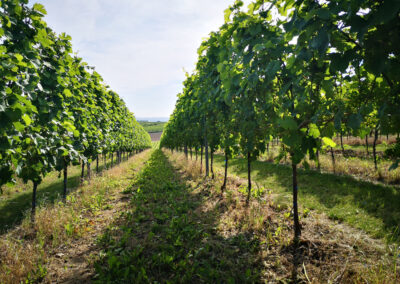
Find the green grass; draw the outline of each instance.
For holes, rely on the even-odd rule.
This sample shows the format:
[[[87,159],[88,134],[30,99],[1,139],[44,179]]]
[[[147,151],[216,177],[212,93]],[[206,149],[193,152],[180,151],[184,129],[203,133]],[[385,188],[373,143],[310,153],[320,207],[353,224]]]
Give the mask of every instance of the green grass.
[[[158,132],[162,132],[166,123],[167,122],[155,122],[139,121],[139,122],[147,132],[152,133]]]
[[[346,145],[344,142],[344,146],[345,150],[363,151],[366,152],[366,146],[364,145]],[[377,152],[384,152],[388,147],[386,143],[385,144],[381,143],[383,144],[378,144],[376,147]],[[369,145],[368,151],[369,149],[369,154],[372,158],[372,152],[373,150],[372,145]],[[341,147],[339,143],[335,148],[336,149],[341,150]]]
[[[152,141],[152,148],[154,149],[158,149],[160,145],[160,141]]]
[[[162,151],[155,150],[147,165],[139,175],[130,194],[132,194],[131,208],[128,212],[124,212],[117,222],[99,239],[99,243],[104,249],[104,258],[96,264],[99,282],[138,283],[250,283],[259,281],[259,269],[255,263],[260,247],[260,241],[256,238],[239,233],[231,237],[225,238],[217,234],[215,227],[219,217],[217,210],[203,211],[201,206],[211,193],[196,192],[180,178]]]
[[[92,248],[97,236],[112,222],[110,209],[122,211],[129,201],[124,198],[122,192],[131,187],[134,176],[150,157],[151,151],[149,150],[131,157],[127,162],[126,160],[110,169],[103,171],[102,175],[93,176],[90,183],[86,182],[68,195],[66,203],[59,202],[43,204],[37,208],[35,224],[31,223],[29,217],[24,219],[19,227],[8,231],[0,237],[0,283],[36,283],[43,282],[48,283],[65,282],[86,283],[80,275],[75,274],[71,275],[76,268],[75,262],[77,250],[84,249],[86,245]],[[92,258],[96,255],[97,251],[90,249],[90,253],[85,250],[85,257]],[[57,176],[45,179],[50,185],[53,179],[55,187]],[[55,253],[59,253],[66,256],[55,256]],[[59,263],[59,257],[66,259]],[[60,192],[59,188],[55,188],[55,192]]]
[[[400,210],[400,190],[390,186],[377,185],[367,182],[360,181],[348,176],[341,176],[330,174],[319,173],[315,171],[299,170],[298,178],[299,188],[299,197],[300,205],[304,208],[313,209],[320,213],[326,213],[330,218],[340,222],[344,222],[356,228],[363,230],[372,236],[378,238],[383,238],[390,242],[395,241],[399,242]],[[291,168],[288,166],[272,164],[272,163],[256,161],[252,163],[252,180],[257,184],[271,190],[279,196],[280,202],[287,204],[291,204],[292,179]],[[247,161],[241,158],[236,158],[230,161],[229,173],[234,174],[243,178],[247,178]],[[218,168],[222,169],[224,162],[224,157],[217,155],[215,158],[215,162]]]
[[[0,235],[15,226],[19,225],[25,216],[30,213],[32,198],[32,183],[24,184],[22,182],[18,182],[17,184],[4,188],[4,194],[0,196]],[[38,186],[37,193],[37,205],[53,203],[60,200],[63,190],[63,176],[59,176],[59,172],[50,172],[44,179],[42,183]],[[80,165],[68,167],[68,181],[67,188],[71,191],[77,188],[80,181],[81,167]],[[104,168],[103,159],[99,159],[99,169],[101,172]],[[95,161],[92,165],[92,172],[95,173]],[[111,164],[109,160],[107,164]],[[85,168],[85,174],[87,172]]]

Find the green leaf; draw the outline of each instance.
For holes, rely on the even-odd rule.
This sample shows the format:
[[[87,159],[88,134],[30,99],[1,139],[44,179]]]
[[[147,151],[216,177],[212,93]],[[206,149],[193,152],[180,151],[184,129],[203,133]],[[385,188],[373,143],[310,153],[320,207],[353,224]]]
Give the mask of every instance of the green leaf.
[[[68,121],[64,121],[62,124],[65,129],[71,132],[75,131],[76,128],[75,127],[72,123]]]
[[[20,54],[16,54],[14,55],[16,59],[20,62],[23,60],[23,56]]]
[[[322,140],[323,143],[328,146],[334,148],[332,147],[336,147],[336,144],[331,138],[327,137],[323,137]]]
[[[47,33],[45,29],[39,29],[36,37],[37,41],[41,43],[44,47],[49,47],[52,43],[52,42],[49,38]]]
[[[292,118],[290,117],[286,117],[282,119],[280,119],[279,118],[278,123],[282,128],[290,130],[296,130],[298,126],[297,125],[296,121]]]
[[[345,72],[349,64],[349,60],[338,53],[333,53],[329,55],[329,56],[331,60],[330,69],[330,73],[333,74],[337,72]]]
[[[42,4],[38,3],[35,3],[33,6],[33,10],[34,10],[43,14],[44,15],[48,14],[47,13],[47,12],[45,8]]]
[[[321,136],[323,136],[332,137],[335,133],[335,127],[333,122],[329,122],[331,123],[327,123],[322,129],[321,132]],[[339,129],[340,131],[340,128]]]
[[[317,36],[316,36],[312,39],[310,44],[311,48],[316,49],[321,53],[322,53],[328,48],[329,40],[329,35],[326,30],[323,29],[319,31]]]
[[[262,44],[256,44],[253,49],[253,50],[257,52],[265,49],[265,46]]]
[[[283,143],[288,146],[291,147],[295,147],[300,145],[302,141],[301,136],[296,133],[292,133],[289,135],[285,135],[282,139]]]
[[[67,97],[72,97],[73,95],[69,89],[64,89],[63,94]]]
[[[304,153],[299,150],[297,150],[295,151],[293,156],[291,156],[292,163],[297,165],[298,164],[299,164],[304,157]]]
[[[350,114],[347,125],[354,130],[356,130],[360,128],[361,122],[361,118],[360,114],[352,114],[351,116]]]
[[[16,5],[14,9],[14,11],[19,17],[21,15],[22,11],[22,7],[20,5]]]
[[[30,125],[32,121],[30,117],[26,114],[25,113],[22,117],[22,118],[27,126],[29,126]]]
[[[313,137],[313,138],[317,138],[320,137],[320,132],[318,128],[315,124],[310,124],[309,127],[309,135]]]
[[[17,108],[15,109],[7,109],[5,112],[8,118],[10,118],[11,121],[17,121],[21,118],[22,114],[22,113],[21,109]]]
[[[280,62],[277,60],[271,62],[267,65],[266,72],[267,74],[271,81],[273,79],[277,72],[280,68]]]
[[[229,8],[225,10],[224,13],[224,18],[225,22],[229,22],[232,11],[231,8]]]
[[[4,46],[0,45],[0,54],[4,54],[7,53],[7,48]],[[1,27],[0,30],[0,38],[2,36],[1,33]]]
[[[24,130],[25,126],[21,123],[17,121],[18,122],[14,122],[13,124],[16,130],[20,132],[22,132]]]
[[[334,95],[334,87],[331,81],[329,80],[325,80],[323,81],[322,82],[322,87],[328,97],[333,97]]]
[[[328,20],[330,18],[331,14],[329,9],[327,8],[322,8],[317,11],[317,16],[320,18],[324,20]]]

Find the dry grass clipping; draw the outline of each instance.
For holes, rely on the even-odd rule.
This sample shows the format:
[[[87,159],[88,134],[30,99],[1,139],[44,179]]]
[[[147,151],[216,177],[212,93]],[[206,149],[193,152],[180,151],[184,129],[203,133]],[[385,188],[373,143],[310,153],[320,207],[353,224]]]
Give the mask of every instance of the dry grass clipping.
[[[263,245],[258,257],[258,264],[263,276],[263,281],[270,283],[291,281],[303,283],[400,283],[400,274],[397,268],[400,264],[399,251],[392,246],[387,246],[380,241],[372,239],[364,233],[345,225],[333,222],[324,215],[313,212],[301,214],[302,234],[301,240],[297,243],[293,242],[293,233],[292,214],[290,208],[282,209],[275,204],[272,192],[267,190],[261,197],[257,198],[252,197],[250,204],[246,205],[246,196],[238,190],[246,185],[246,181],[229,175],[226,191],[222,195],[220,189],[223,176],[222,172],[218,172],[215,179],[205,178],[200,173],[200,162],[186,160],[183,154],[177,153],[171,154],[166,152],[170,159],[187,181],[193,185],[196,195],[200,192],[205,196],[205,201],[196,213],[200,214],[210,212],[219,216],[217,230],[220,235],[226,238],[242,233],[250,235],[259,239]]]
[[[104,172],[102,176],[95,176],[90,183],[86,182],[75,191],[68,196],[65,205],[62,201],[52,204],[37,208],[35,219],[35,223],[31,225],[29,215],[24,220],[21,225],[11,230],[0,238],[0,283],[18,283],[25,282],[26,279],[36,283],[42,281],[47,275],[47,265],[52,257],[63,247],[67,246],[72,240],[80,238],[92,230],[95,225],[92,220],[98,210],[102,210],[104,204],[105,205],[108,197],[112,197],[113,192],[120,191],[127,187],[131,181],[125,178],[121,179],[133,165],[137,165],[137,161],[143,161],[148,154],[149,156],[149,151],[145,151],[131,158],[130,160]],[[99,190],[102,190],[102,197],[99,197]]]

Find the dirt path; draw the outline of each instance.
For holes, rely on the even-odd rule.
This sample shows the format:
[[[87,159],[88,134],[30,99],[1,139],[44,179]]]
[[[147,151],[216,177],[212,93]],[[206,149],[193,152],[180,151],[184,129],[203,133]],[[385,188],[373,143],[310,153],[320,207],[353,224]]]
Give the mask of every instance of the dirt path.
[[[153,142],[160,141],[160,140],[162,133],[163,132],[155,132],[153,133],[149,133],[151,137],[151,139]]]
[[[95,215],[89,213],[88,216],[79,216],[82,218],[90,218],[86,233],[78,239],[75,239],[59,248],[50,259],[47,269],[48,273],[44,283],[90,283],[95,273],[93,265],[93,260],[99,255],[100,250],[97,244],[97,239],[114,220],[119,215],[118,213],[125,209],[130,200],[123,192],[116,190],[111,190],[109,196],[105,202],[104,210],[97,211]],[[138,155],[139,165],[121,174],[121,178],[130,179],[143,168],[150,155],[149,150]]]

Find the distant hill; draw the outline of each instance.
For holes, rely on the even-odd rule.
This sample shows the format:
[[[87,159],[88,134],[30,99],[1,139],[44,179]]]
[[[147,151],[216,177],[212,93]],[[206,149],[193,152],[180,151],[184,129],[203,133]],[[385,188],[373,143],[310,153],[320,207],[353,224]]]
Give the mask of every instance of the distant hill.
[[[150,122],[166,122],[170,119],[167,117],[136,117],[136,119],[139,123],[139,121]]]

